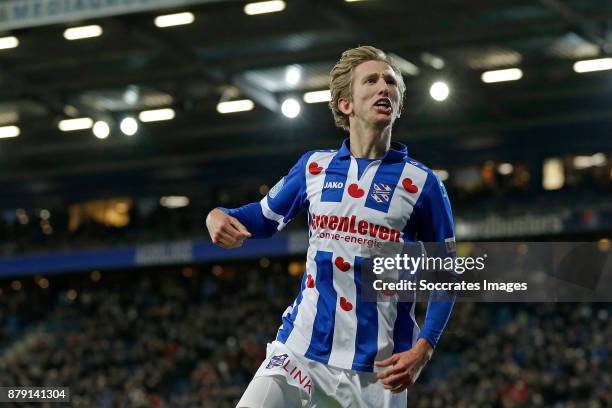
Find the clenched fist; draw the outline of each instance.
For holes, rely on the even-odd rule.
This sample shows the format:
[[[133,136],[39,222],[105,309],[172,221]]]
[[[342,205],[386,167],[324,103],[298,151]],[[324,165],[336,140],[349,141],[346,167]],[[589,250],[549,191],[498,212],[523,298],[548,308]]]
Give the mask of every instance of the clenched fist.
[[[424,339],[418,339],[414,346],[409,350],[395,354],[384,360],[374,362],[377,367],[392,367],[381,373],[377,374],[378,378],[383,384],[385,389],[391,390],[392,393],[399,393],[415,383],[419,376],[422,370],[430,359],[433,353],[433,347]]]
[[[251,233],[246,229],[244,225],[235,218],[218,209],[214,209],[208,213],[206,220],[206,225],[213,243],[223,248],[228,249],[240,247],[243,244],[244,240],[251,237]]]

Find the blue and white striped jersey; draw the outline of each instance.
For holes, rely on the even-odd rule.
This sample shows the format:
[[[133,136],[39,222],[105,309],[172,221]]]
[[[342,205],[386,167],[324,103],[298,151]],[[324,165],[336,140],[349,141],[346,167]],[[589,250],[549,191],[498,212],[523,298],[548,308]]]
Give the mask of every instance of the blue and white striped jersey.
[[[301,211],[308,210],[309,244],[305,273],[296,299],[285,312],[276,338],[292,351],[313,360],[336,367],[361,371],[373,371],[373,362],[410,348],[419,337],[424,338],[435,347],[452,311],[452,302],[430,302],[422,332],[416,322],[413,302],[399,302],[394,296],[383,302],[367,302],[362,299],[360,269],[364,259],[386,251],[400,253],[404,243],[418,240],[426,242],[442,242],[454,239],[453,221],[448,197],[441,181],[432,171],[408,156],[406,146],[394,142],[384,158],[370,162],[359,178],[357,161],[350,153],[348,138],[338,151],[311,151],[303,155],[287,176],[280,180],[260,202],[226,211],[243,223],[255,238],[269,236],[274,230],[280,230]]]

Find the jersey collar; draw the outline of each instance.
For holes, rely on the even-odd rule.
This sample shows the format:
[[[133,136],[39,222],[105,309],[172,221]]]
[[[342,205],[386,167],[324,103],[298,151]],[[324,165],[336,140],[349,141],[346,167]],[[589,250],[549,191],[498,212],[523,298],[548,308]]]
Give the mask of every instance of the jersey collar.
[[[407,146],[401,143],[392,141],[390,148],[382,159],[383,162],[399,162],[404,160],[407,156]],[[343,158],[349,158],[351,155],[350,151],[349,138],[346,138],[343,142],[338,152],[337,157],[342,159]]]

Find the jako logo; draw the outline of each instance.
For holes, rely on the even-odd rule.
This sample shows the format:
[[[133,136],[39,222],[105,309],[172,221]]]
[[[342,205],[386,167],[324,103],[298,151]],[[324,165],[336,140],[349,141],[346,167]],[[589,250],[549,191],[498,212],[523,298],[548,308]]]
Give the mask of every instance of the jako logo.
[[[342,182],[335,182],[329,181],[324,184],[324,188],[326,189],[330,188],[335,189],[340,189],[344,187],[344,183]]]

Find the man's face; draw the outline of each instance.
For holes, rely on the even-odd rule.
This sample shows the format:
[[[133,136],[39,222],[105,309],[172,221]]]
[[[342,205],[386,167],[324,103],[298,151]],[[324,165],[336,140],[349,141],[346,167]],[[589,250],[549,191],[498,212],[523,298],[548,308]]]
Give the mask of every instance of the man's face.
[[[387,63],[380,61],[367,61],[357,66],[353,71],[352,92],[352,101],[344,99],[339,99],[339,108],[354,121],[358,121],[365,125],[383,128],[393,124],[400,114],[400,96],[397,81],[397,75]]]

